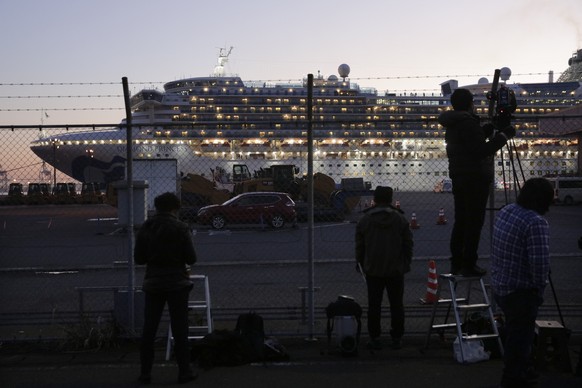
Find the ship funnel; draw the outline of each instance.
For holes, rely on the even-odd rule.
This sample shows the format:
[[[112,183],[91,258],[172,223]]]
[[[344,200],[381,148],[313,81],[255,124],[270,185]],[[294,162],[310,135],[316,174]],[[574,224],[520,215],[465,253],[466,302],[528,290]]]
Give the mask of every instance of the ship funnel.
[[[554,73],[551,69],[549,72],[549,76],[548,81],[549,83],[553,83],[554,81]]]

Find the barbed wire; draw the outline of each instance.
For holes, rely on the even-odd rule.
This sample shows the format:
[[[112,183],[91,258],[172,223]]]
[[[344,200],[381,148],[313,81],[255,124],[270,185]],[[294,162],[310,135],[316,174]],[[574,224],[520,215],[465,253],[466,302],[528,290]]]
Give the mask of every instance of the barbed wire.
[[[447,78],[463,78],[482,77],[488,75],[492,76],[492,74],[446,74],[444,75],[422,75],[400,76],[386,76],[364,77],[350,77],[349,80],[395,80],[418,79]],[[4,83],[0,82],[0,86],[76,86],[109,85],[121,85],[121,82],[115,81],[117,82],[37,82],[20,82]],[[257,82],[277,82],[300,81],[304,79],[292,77],[290,78],[252,80],[243,81],[248,83]],[[549,72],[531,72],[529,73],[520,73],[512,74],[512,77],[531,76],[547,76]],[[134,85],[143,84],[147,85],[156,84],[164,84],[173,81],[130,81],[129,84]],[[554,72],[554,76],[559,76],[562,72]]]
[[[49,83],[41,82],[37,83],[31,82],[22,82],[18,83],[0,83],[0,86],[73,86],[96,85],[121,85],[121,82],[53,82]]]
[[[11,99],[31,99],[54,98],[119,98],[124,96],[122,95],[116,95],[111,94],[107,95],[33,95],[11,96],[0,96],[0,98]]]
[[[0,112],[26,112],[31,111],[35,112],[50,111],[85,111],[116,110],[120,110],[125,109],[122,107],[117,107],[113,108],[9,108],[5,109],[0,107]]]
[[[97,94],[95,95],[19,95],[15,96],[9,95],[1,95],[0,99],[11,100],[15,100],[56,99],[89,98],[123,98],[122,94]],[[350,81],[375,80],[404,80],[421,79],[473,77],[478,77],[483,76],[478,74],[447,74],[445,75],[430,75],[396,76],[358,77],[350,78]],[[0,86],[84,86],[107,85],[121,85],[121,82],[40,82],[36,83],[32,82],[21,82],[17,83],[0,83]],[[52,111],[95,111],[122,110],[122,107],[116,108],[4,108],[0,108],[0,112],[29,112]],[[440,91],[436,87],[432,89],[417,89],[413,88],[405,89],[389,89],[393,93],[406,93],[410,92],[421,93],[434,93]],[[280,82],[300,82],[304,79],[297,79],[288,78],[284,79],[258,80],[249,80],[244,82],[249,84],[261,82],[267,82],[271,83]],[[138,81],[134,82],[130,82],[130,85],[145,85],[164,84],[169,81]],[[536,76],[547,75],[547,73],[541,73],[531,72],[514,74],[511,76]],[[558,75],[561,73],[553,73]]]

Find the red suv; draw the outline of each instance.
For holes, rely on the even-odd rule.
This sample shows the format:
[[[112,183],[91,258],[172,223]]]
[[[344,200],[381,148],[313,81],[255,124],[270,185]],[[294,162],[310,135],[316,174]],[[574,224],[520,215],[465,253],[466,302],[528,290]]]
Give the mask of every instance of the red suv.
[[[295,202],[285,193],[279,192],[251,192],[238,195],[220,205],[212,205],[201,208],[198,212],[197,217],[198,224],[209,225],[215,229],[223,229],[226,224],[268,224],[275,228],[280,228],[284,226],[285,222],[296,222]]]

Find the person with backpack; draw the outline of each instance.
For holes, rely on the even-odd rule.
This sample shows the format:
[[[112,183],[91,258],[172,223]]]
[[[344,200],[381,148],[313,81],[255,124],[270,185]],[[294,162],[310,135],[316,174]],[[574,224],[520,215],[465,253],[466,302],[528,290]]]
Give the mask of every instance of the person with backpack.
[[[393,189],[389,187],[378,186],[374,192],[374,206],[366,210],[364,215],[356,226],[355,245],[355,252],[357,264],[357,270],[363,271],[367,285],[368,301],[368,309],[367,322],[370,339],[369,348],[376,350],[382,349],[381,334],[381,308],[384,290],[386,290],[390,305],[391,317],[391,329],[392,347],[396,349],[401,348],[401,340],[404,333],[404,324],[405,318],[403,297],[404,293],[404,275],[410,271],[413,249],[413,239],[409,224],[401,210],[392,206]]]
[[[134,260],[137,265],[147,265],[143,285],[143,290],[145,294],[144,323],[140,347],[141,373],[138,380],[142,384],[150,384],[154,355],[154,343],[158,327],[165,305],[168,304],[172,332],[175,343],[175,353],[179,370],[178,383],[185,383],[193,380],[198,376],[191,370],[190,359],[190,348],[188,340],[188,306],[189,294],[192,288],[192,283],[189,277],[188,266],[198,261],[188,225],[176,218],[180,207],[180,199],[174,194],[169,192],[157,196],[154,201],[157,214],[145,221],[137,233],[134,251]]]

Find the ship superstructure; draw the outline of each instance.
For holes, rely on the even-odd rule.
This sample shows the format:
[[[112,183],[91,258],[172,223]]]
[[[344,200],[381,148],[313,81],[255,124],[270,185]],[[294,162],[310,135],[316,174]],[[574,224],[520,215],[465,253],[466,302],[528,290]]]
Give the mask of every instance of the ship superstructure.
[[[177,158],[181,172],[209,176],[215,167],[229,172],[233,164],[244,163],[251,169],[260,169],[276,163],[297,164],[305,173],[307,128],[307,79],[295,84],[244,82],[240,77],[225,75],[225,66],[232,49],[220,51],[217,65],[212,76],[181,79],[166,83],[163,90],[145,89],[131,97],[132,121],[134,125],[134,157],[139,158]],[[435,121],[439,114],[450,108],[450,93],[458,86],[454,79],[441,84],[442,93],[398,95],[360,87],[349,79],[350,67],[342,63],[338,69],[338,75],[314,77],[312,123],[314,139],[314,170],[325,173],[337,180],[348,177],[358,177],[404,189],[423,189],[433,181],[445,178],[448,174],[443,128]],[[509,84],[506,70],[504,82],[515,91],[518,102],[515,124],[517,128],[516,146],[522,155],[527,175],[544,175],[550,173],[572,173],[576,168],[576,142],[568,138],[547,138],[539,131],[537,117],[579,104],[582,91],[580,80],[554,83]],[[115,130],[92,132],[86,144],[87,133],[64,134],[58,137],[59,159],[54,158],[54,144],[41,139],[32,145],[32,150],[43,159],[79,181],[110,181],[122,178],[125,153],[124,131],[119,128]],[[482,78],[476,85],[463,86],[474,91],[477,114],[487,118],[489,101],[485,98],[492,85]]]

